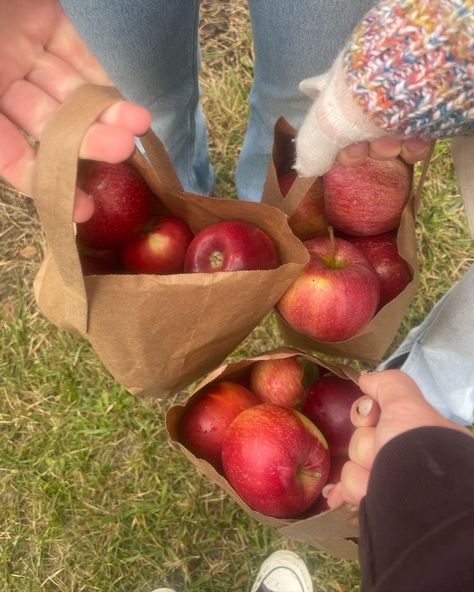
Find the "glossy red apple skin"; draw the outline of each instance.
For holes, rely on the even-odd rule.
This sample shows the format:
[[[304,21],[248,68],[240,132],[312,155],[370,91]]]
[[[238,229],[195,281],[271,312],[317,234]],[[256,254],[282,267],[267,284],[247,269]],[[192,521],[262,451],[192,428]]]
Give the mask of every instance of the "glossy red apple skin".
[[[402,292],[412,279],[412,275],[408,263],[399,255],[397,246],[396,231],[386,233],[369,237],[355,237],[345,236],[344,238],[359,248],[371,263],[380,279],[381,291],[379,308],[383,306]]]
[[[224,440],[222,454],[224,474],[232,487],[245,503],[253,509],[263,514],[279,518],[289,518],[297,516],[311,506],[320,494],[326,482],[329,471],[330,457],[326,442],[320,431],[306,418],[296,410],[271,404],[261,404],[245,411],[236,418],[231,425]]]
[[[205,273],[223,271],[256,270],[275,269],[279,264],[278,254],[272,239],[263,231],[255,225],[245,222],[234,220],[226,220],[208,226],[196,234],[188,249],[184,266],[185,272],[201,272]]]
[[[288,219],[288,224],[293,232],[299,239],[303,241],[313,237],[327,235],[327,231],[328,223],[325,214],[324,197],[322,184],[322,180],[318,178],[306,193],[296,209]],[[278,177],[279,185],[283,197],[286,197],[296,177],[296,172],[291,170],[284,173]]]
[[[121,258],[123,266],[129,272],[140,274],[171,274],[184,272],[184,261],[188,247],[192,240],[194,235],[186,223],[177,217],[164,217],[157,220],[149,231],[143,233],[132,242],[126,245],[121,251]]]
[[[339,238],[334,238],[334,249],[335,263],[333,256],[333,245],[330,238],[318,237],[304,243],[310,255],[310,260],[300,275],[277,304],[277,310],[290,326],[297,331],[313,339],[325,342],[333,342],[351,338],[367,325],[374,315],[378,307],[380,295],[380,284],[377,274],[362,252],[349,242]]]
[[[301,408],[301,412],[317,425],[326,438],[332,456],[347,456],[350,438],[355,430],[350,418],[350,412],[353,402],[364,395],[356,383],[350,380],[333,375],[326,375],[316,380],[305,392]]]
[[[138,236],[145,225],[151,218],[154,196],[147,184],[137,172],[127,163],[110,164],[101,162],[85,161],[80,168],[78,179],[78,186],[93,198],[95,208],[94,213],[88,221],[77,224],[77,237],[80,243],[88,247],[99,249],[113,249],[120,248]]]
[[[318,367],[297,356],[284,358],[276,358],[256,361],[253,365],[250,375],[250,389],[262,402],[295,408],[299,408],[305,390],[318,374]]]
[[[395,229],[399,226],[401,214],[408,201],[411,188],[411,171],[408,165],[398,158],[385,161],[368,158],[361,164],[356,166],[345,166],[336,162],[327,173],[323,174],[323,184],[325,199],[325,212],[329,223],[336,229],[347,234],[358,236],[368,236],[380,234]]]
[[[241,385],[234,382],[224,380],[210,385],[201,393],[192,399],[183,412],[178,425],[178,440],[197,457],[204,459],[214,466],[218,470],[222,471],[222,460],[221,456],[224,437],[233,420],[243,411],[260,403],[257,397],[250,391]]]

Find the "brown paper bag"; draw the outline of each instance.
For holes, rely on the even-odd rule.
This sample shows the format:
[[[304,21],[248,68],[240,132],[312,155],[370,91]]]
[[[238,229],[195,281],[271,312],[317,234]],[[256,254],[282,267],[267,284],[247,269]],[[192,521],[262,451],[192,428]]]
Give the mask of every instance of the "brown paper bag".
[[[452,147],[452,154],[456,172],[458,178],[461,196],[462,198],[468,226],[471,237],[474,238],[474,137],[458,137],[453,140]]]
[[[86,131],[104,109],[122,98],[115,88],[86,85],[77,91],[64,105],[43,134],[34,176],[34,199],[50,249],[35,280],[35,294],[40,309],[57,326],[77,332],[89,341],[107,369],[130,393],[162,396],[185,387],[221,362],[252,330],[270,310],[302,270],[308,259],[305,250],[289,229],[284,215],[276,209],[262,204],[233,200],[215,199],[184,192],[166,152],[156,136],[149,132],[142,140],[148,160],[137,150],[131,162],[141,173],[169,213],[179,216],[196,232],[210,224],[225,219],[237,219],[255,223],[272,237],[278,249],[281,264],[276,270],[164,275],[100,275],[83,277],[76,247],[72,211],[80,143]]]
[[[301,356],[323,369],[328,370],[341,377],[356,381],[358,373],[349,366],[324,362],[308,354],[289,348],[281,348],[258,356],[221,366],[204,378],[185,402],[171,407],[166,414],[166,425],[171,441],[179,447],[199,472],[205,475],[229,494],[243,509],[260,523],[275,527],[285,537],[310,544],[337,557],[345,559],[357,559],[357,548],[358,526],[357,511],[346,506],[320,514],[299,519],[280,519],[267,516],[253,510],[240,498],[224,477],[208,462],[195,456],[178,441],[177,430],[179,421],[187,403],[211,382],[224,379],[240,381],[245,381],[255,360]]]
[[[410,198],[402,214],[397,236],[398,253],[408,262],[412,272],[412,280],[398,296],[381,308],[370,322],[356,335],[346,340],[334,342],[323,342],[312,339],[294,330],[277,314],[280,328],[285,342],[296,347],[342,357],[373,362],[380,361],[395,337],[407,308],[415,296],[419,281],[419,272],[417,258],[417,244],[415,230],[415,219],[420,197],[430,158],[425,161],[418,184],[414,182]],[[315,178],[297,178],[285,199],[280,192],[277,175],[284,171],[294,159],[294,139],[297,132],[281,117],[275,125],[273,150],[263,193],[263,202],[281,209],[289,216],[295,211],[306,192],[316,180]]]

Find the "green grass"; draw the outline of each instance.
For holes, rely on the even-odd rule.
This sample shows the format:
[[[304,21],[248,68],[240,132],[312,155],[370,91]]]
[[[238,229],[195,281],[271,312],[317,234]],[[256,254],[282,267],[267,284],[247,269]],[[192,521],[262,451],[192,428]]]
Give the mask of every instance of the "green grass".
[[[354,592],[360,589],[358,564],[337,560],[309,546],[285,540],[271,528],[262,526],[246,515],[229,497],[199,474],[177,449],[169,444],[163,421],[165,411],[177,398],[164,402],[135,400],[110,377],[86,342],[51,326],[38,312],[31,295],[32,281],[42,256],[44,241],[31,203],[3,187],[0,217],[0,293],[1,297],[0,318],[0,590],[7,592],[107,591],[150,592],[154,587],[168,585],[182,592],[238,592],[247,590],[263,558],[277,548],[292,548],[305,558],[314,577],[315,588],[324,592]],[[220,9],[214,3],[202,4],[208,21],[216,24],[217,34],[206,37],[203,52],[203,101],[210,121],[211,151],[218,175],[216,195],[234,197],[233,171],[243,135],[247,111],[246,99],[251,81],[251,53],[247,15],[235,0]],[[474,258],[473,246],[468,236],[447,143],[439,143],[425,188],[417,227],[420,248],[421,286],[416,298],[408,310],[396,341],[400,341],[410,327],[419,322]],[[274,318],[270,314],[234,353],[233,358],[259,353],[281,343]]]
[[[0,496],[2,510],[0,524],[0,582],[2,590],[127,590],[146,591],[161,583],[175,586],[180,590],[246,590],[250,573],[255,573],[262,558],[272,549],[285,546],[299,550],[322,576],[326,590],[339,590],[339,583],[347,582],[349,591],[357,584],[357,567],[322,555],[303,545],[288,544],[270,528],[260,526],[247,516],[222,492],[198,474],[183,456],[168,443],[162,418],[169,403],[139,402],[129,395],[108,376],[87,344],[70,335],[57,331],[31,310],[31,306],[18,294],[14,314],[2,324],[2,363],[0,469]]]

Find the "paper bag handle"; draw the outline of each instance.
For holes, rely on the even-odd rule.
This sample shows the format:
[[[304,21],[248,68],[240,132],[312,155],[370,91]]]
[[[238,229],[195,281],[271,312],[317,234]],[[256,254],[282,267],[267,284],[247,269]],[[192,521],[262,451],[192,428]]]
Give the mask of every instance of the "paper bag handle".
[[[53,257],[64,284],[65,294],[65,320],[68,325],[82,333],[87,332],[88,322],[88,312],[87,295],[76,245],[73,221],[73,208],[80,146],[89,127],[106,108],[123,98],[116,88],[103,86],[85,85],[75,91],[64,103],[55,116],[47,125],[42,135],[33,176],[33,198]]]
[[[303,177],[297,176],[286,196],[282,201],[282,209],[289,218],[295,211],[305,195],[310,188],[317,179],[317,177]]]
[[[452,147],[452,154],[460,189],[461,196],[463,200],[464,208],[471,237],[474,238],[474,137],[458,137],[453,140]]]
[[[290,189],[285,197],[281,197],[275,196],[271,203],[280,209],[289,217],[294,213],[306,193],[317,179],[317,177],[305,177],[297,176],[291,185]],[[275,124],[275,134],[278,129],[278,133],[285,136],[291,137],[294,143],[297,131],[284,117],[280,117]],[[274,186],[279,187],[278,179],[275,167],[271,167],[271,173],[274,177]],[[272,162],[275,163],[276,155],[276,142],[274,141],[272,156]]]
[[[422,192],[434,151],[436,140],[431,141],[428,153],[424,160],[422,162],[420,174],[416,186],[413,190],[413,211],[415,216],[419,209],[421,200]]]

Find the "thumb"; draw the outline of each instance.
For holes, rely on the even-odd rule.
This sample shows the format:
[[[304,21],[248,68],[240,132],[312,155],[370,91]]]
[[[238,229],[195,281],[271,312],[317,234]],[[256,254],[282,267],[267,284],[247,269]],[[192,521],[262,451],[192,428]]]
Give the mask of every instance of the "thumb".
[[[433,425],[455,429],[472,436],[474,435],[465,427],[447,419],[427,402],[414,380],[407,374],[399,370],[387,370],[360,375],[358,383],[362,391],[374,399],[380,407],[382,414],[389,412],[396,417],[399,423],[403,420],[404,430],[410,428]]]
[[[306,177],[321,176],[330,169],[335,160],[340,147],[336,141],[325,134],[317,118],[317,103],[315,102],[310,109],[296,137],[296,158],[294,167],[299,175]]]
[[[330,70],[320,75],[305,79],[300,82],[299,86],[299,90],[304,94],[310,98],[315,99],[318,95],[327,85],[331,75]]]
[[[382,409],[389,404],[395,402],[400,405],[403,401],[408,401],[412,403],[428,404],[424,398],[422,393],[413,379],[407,374],[399,370],[386,370],[371,373],[361,374],[359,378],[358,383],[362,391],[374,399]]]

